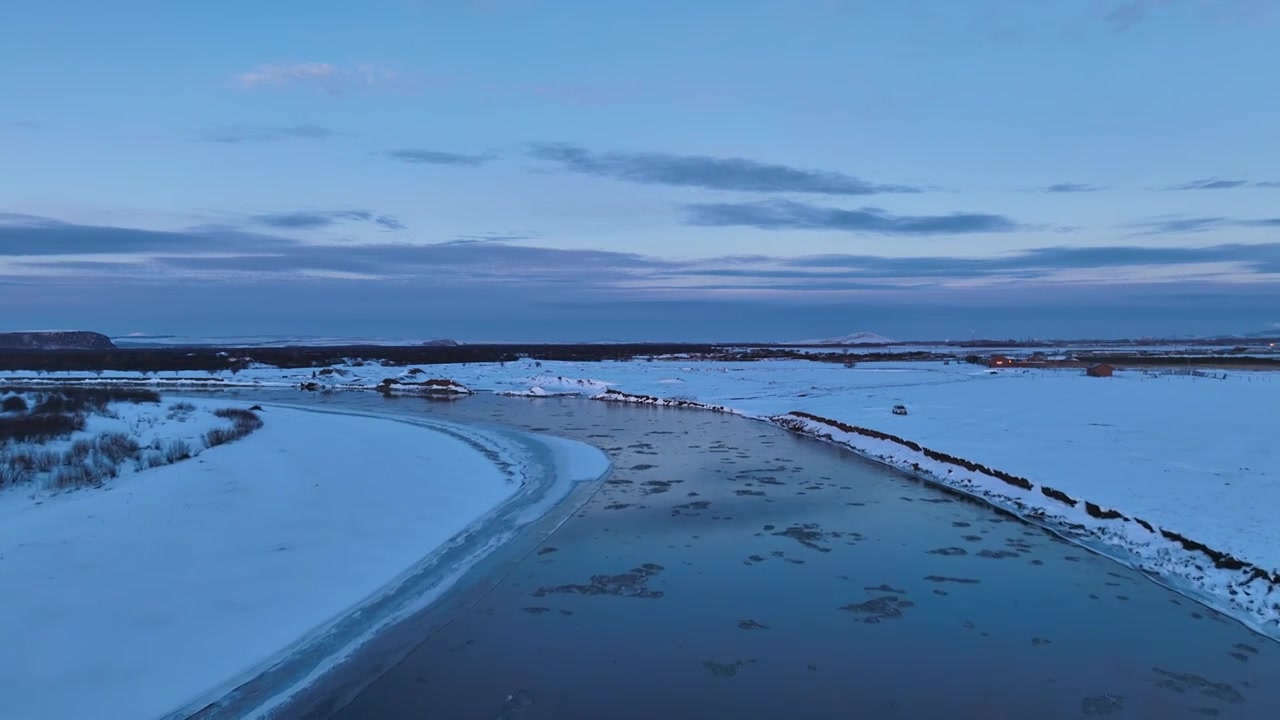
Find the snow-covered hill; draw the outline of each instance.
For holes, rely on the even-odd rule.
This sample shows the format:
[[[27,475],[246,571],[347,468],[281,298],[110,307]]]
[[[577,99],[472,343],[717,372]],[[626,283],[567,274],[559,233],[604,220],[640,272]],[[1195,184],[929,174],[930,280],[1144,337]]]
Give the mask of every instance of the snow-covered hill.
[[[794,344],[805,345],[833,345],[837,346],[850,345],[885,345],[897,343],[894,340],[872,332],[858,332],[846,336],[816,340],[801,341]]]

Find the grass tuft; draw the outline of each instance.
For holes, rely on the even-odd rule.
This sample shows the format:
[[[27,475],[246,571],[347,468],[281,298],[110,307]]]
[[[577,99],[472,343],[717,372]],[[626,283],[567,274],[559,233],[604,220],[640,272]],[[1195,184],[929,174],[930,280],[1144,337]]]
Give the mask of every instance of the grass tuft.
[[[215,415],[231,421],[231,426],[209,430],[204,437],[204,443],[207,448],[219,446],[242,438],[262,427],[263,422],[256,413],[250,410],[235,408],[224,408],[215,411]]]

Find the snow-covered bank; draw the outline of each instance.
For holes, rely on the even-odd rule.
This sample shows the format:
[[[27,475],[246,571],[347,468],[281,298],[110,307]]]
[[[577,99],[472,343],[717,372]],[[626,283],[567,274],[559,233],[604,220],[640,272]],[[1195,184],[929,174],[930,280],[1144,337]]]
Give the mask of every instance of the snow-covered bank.
[[[209,449],[193,460],[137,473],[102,490],[57,495],[37,504],[20,497],[0,505],[0,586],[7,590],[0,626],[0,691],[6,716],[28,720],[76,717],[156,718],[203,697],[208,701],[253,676],[300,640],[378,594],[438,548],[520,492],[531,458],[511,454],[500,442],[478,448],[475,434],[450,434],[403,422],[267,407],[265,427],[242,441]],[[598,451],[577,461],[582,480],[607,471],[607,460]]]
[[[120,477],[189,459],[209,447],[237,440],[261,426],[261,419],[251,411],[214,402],[162,402],[159,394],[144,390],[46,389],[0,388],[3,408],[0,412],[0,504],[22,502],[48,493],[97,488]]]
[[[1112,378],[1089,378],[1079,370],[986,369],[956,362],[862,363],[854,367],[805,361],[715,362],[660,358],[621,362],[521,362],[392,368],[370,363],[344,365],[330,388],[373,387],[388,376],[447,377],[469,388],[519,395],[573,394],[610,400],[681,406],[708,406],[765,420],[799,411],[832,421],[892,435],[923,447],[1027,481],[1033,488],[1015,499],[1010,484],[968,488],[957,482],[955,470],[936,479],[1067,530],[1084,526],[1095,548],[1141,567],[1280,637],[1280,589],[1258,576],[1280,574],[1280,480],[1272,419],[1280,402],[1280,373],[1237,371],[1217,372],[1221,379],[1159,371],[1121,370]],[[852,433],[838,440],[868,455],[925,475],[930,458],[910,447]],[[296,387],[314,371],[258,367],[216,377],[218,383]],[[1222,566],[1221,553],[1259,570]],[[163,381],[182,383],[200,378],[172,372]],[[116,373],[120,381],[140,380],[142,376]],[[1089,502],[1096,506],[1106,518],[1088,514]],[[907,415],[893,415],[894,405],[905,405]]]
[[[789,430],[844,445],[875,459],[1046,526],[1066,537],[1161,579],[1164,584],[1222,610],[1264,634],[1280,639],[1280,574],[1143,520],[1072,496],[1048,485],[1037,485],[1027,479],[940,452],[905,439],[802,412],[771,418],[772,422]]]
[[[1273,520],[1280,507],[1280,484],[1271,418],[1280,402],[1280,376],[1264,372],[1226,372],[1223,379],[1124,370],[1111,378],[1089,378],[1080,371],[1009,370],[992,372],[971,365],[932,363],[867,363],[854,368],[804,362],[717,363],[659,362],[545,363],[522,378],[518,367],[439,367],[474,388],[516,392],[551,375],[560,387],[609,388],[604,392],[584,394],[604,400],[711,409],[770,420],[798,411],[814,416],[793,429],[831,439],[880,460],[966,492],[1059,529],[1101,551],[1154,574],[1274,637],[1280,634],[1280,525]],[[870,435],[840,430],[842,424],[872,431]],[[906,444],[873,437],[878,432],[906,440]],[[891,413],[898,403],[909,409],[905,417]],[[1026,487],[999,478],[1018,478]],[[974,464],[993,472],[973,472]]]

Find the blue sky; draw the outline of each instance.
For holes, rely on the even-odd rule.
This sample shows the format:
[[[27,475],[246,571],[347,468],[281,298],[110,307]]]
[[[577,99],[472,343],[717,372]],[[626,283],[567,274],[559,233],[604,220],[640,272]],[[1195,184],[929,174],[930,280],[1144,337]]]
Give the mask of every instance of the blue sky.
[[[1280,39],[1280,3],[1275,0],[716,0],[601,3],[582,0],[404,0],[198,3],[48,0],[6,8],[0,41],[0,305],[13,328],[81,327],[114,333],[350,335],[530,340],[633,339],[781,340],[866,330],[904,337],[1081,337],[1263,331],[1280,322],[1280,93],[1273,76]]]

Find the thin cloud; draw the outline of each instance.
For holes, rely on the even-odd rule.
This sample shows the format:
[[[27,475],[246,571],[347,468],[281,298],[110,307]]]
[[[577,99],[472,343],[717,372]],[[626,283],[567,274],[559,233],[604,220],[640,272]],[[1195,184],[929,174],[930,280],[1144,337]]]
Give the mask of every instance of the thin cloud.
[[[317,90],[330,94],[340,94],[352,90],[384,89],[392,85],[399,78],[396,72],[370,64],[363,64],[347,67],[325,62],[264,64],[233,77],[233,84],[241,89],[250,90],[296,87]]]
[[[377,214],[366,210],[333,210],[331,211],[300,211],[254,215],[248,219],[255,224],[282,229],[322,229],[346,221],[370,222],[390,230],[402,230],[406,227],[394,216]]]
[[[1192,218],[1176,218],[1162,219],[1131,224],[1129,227],[1138,228],[1136,235],[1151,235],[1195,233],[1224,228],[1231,223],[1227,218],[1219,217],[1194,217]]]
[[[695,260],[672,260],[612,251],[563,249],[508,244],[499,240],[433,243],[317,244],[268,235],[204,228],[162,232],[63,223],[26,216],[0,216],[0,276],[15,279],[72,275],[91,278],[300,279],[318,276],[389,280],[414,284],[512,291],[537,288],[599,288],[632,292],[678,287],[693,291],[732,287],[790,290],[893,288],[1049,281],[1089,282],[1093,279],[1172,282],[1200,275],[1230,275],[1242,279],[1280,273],[1280,243],[1211,245],[1202,247],[1051,247],[983,257],[930,256],[904,257],[840,254],[801,257],[733,256]],[[306,226],[308,219],[281,214],[283,228]]]
[[[1204,266],[1234,265],[1237,277],[1280,272],[1280,245],[1236,245],[1189,248],[1155,248],[1124,246],[1094,248],[1050,247],[988,257],[895,257],[847,255],[829,255],[718,264],[713,260],[700,267],[688,267],[654,274],[654,280],[677,280],[689,289],[735,281],[735,289],[762,288],[773,290],[866,289],[869,282],[882,287],[937,287],[952,283],[1037,283],[1068,276],[1076,282],[1088,282],[1090,277],[1113,279],[1118,271],[1137,280],[1143,277],[1182,278],[1222,272]]]
[[[511,287],[538,285],[595,285],[642,282],[652,272],[683,267],[680,263],[625,253],[589,250],[571,250],[476,242],[446,242],[427,244],[317,245],[298,243],[290,247],[263,252],[216,256],[205,254],[161,254],[152,258],[154,263],[177,270],[204,273],[260,274],[292,276],[308,272],[332,272],[353,273],[368,277],[440,283]]]
[[[220,126],[205,132],[202,137],[205,141],[231,144],[272,142],[296,139],[307,139],[311,140],[326,139],[336,134],[333,130],[316,125],[303,124],[290,126],[258,126],[238,125]]]
[[[495,243],[517,242],[530,240],[538,238],[538,234],[514,233],[481,233],[483,234],[461,235],[447,242],[454,243]]]
[[[1280,227],[1280,218],[1244,219],[1235,219],[1223,217],[1165,217],[1137,223],[1126,226],[1137,230],[1133,235],[1140,236],[1198,233],[1233,227],[1260,228],[1273,228]]]
[[[290,241],[275,237],[225,228],[161,231],[105,226],[79,225],[40,217],[0,214],[0,256],[38,256],[136,254],[164,251],[173,252],[267,252],[289,246]]]
[[[479,166],[493,159],[491,155],[472,155],[412,148],[387,150],[383,154],[387,157],[397,161],[414,164],[426,164],[464,166]]]
[[[1216,263],[1241,263],[1268,271],[1280,261],[1280,243],[1264,244],[1224,244],[1199,247],[1181,248],[1131,246],[1079,247],[1060,246],[1034,249],[985,258],[929,257],[891,258],[873,256],[833,255],[802,257],[785,261],[783,266],[809,271],[817,269],[823,272],[845,271],[857,276],[931,276],[974,277],[1011,272],[1038,272],[1142,266],[1162,266]]]
[[[1124,0],[1116,5],[1105,14],[1104,21],[1110,26],[1113,31],[1122,32],[1132,29],[1146,20],[1153,11],[1159,8],[1175,4],[1176,0]]]
[[[1255,22],[1263,18],[1275,8],[1272,0],[1206,0],[1190,3],[1185,0],[1109,0],[1110,7],[1103,16],[1104,22],[1115,32],[1124,32],[1132,30],[1154,18],[1162,11],[1176,7],[1189,5],[1210,21],[1224,23],[1245,24]]]
[[[1018,224],[1004,216],[978,213],[956,213],[945,215],[898,216],[873,208],[850,210],[817,206],[789,201],[767,201],[763,202],[691,204],[685,206],[687,224],[701,226],[743,226],[766,230],[828,230],[891,235],[930,235],[1007,232],[1019,229]]]
[[[776,193],[803,193],[837,195],[868,195],[882,193],[920,193],[920,188],[903,185],[874,183],[838,172],[802,169],[782,165],[761,163],[747,159],[653,153],[630,153],[620,152],[594,153],[581,147],[562,144],[537,144],[529,147],[529,154],[537,159],[553,163],[570,172],[611,178],[627,182],[737,191]]]
[[[1096,192],[1104,189],[1095,185],[1075,183],[1058,183],[1043,188],[1039,191],[1046,193],[1073,193]]]
[[[1162,190],[1171,191],[1206,190],[1223,190],[1247,188],[1280,188],[1280,181],[1252,181],[1240,179],[1229,179],[1207,178],[1165,187]]]

